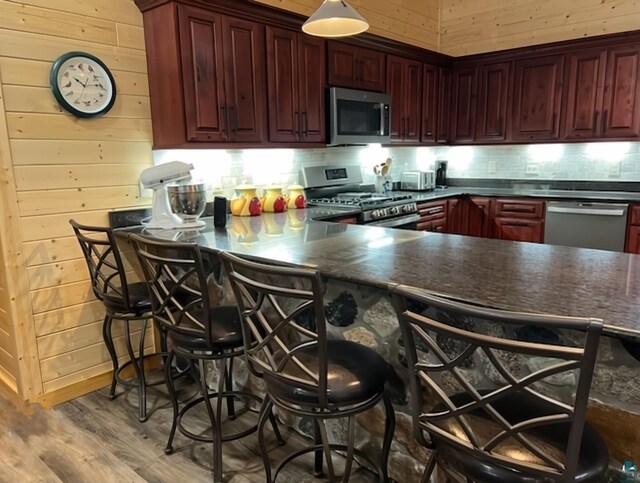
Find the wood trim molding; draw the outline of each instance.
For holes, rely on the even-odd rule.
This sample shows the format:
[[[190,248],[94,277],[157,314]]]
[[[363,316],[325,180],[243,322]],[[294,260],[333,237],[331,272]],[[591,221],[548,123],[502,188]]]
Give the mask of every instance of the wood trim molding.
[[[143,13],[170,3],[178,3],[198,7],[260,23],[268,24],[276,27],[292,29],[299,31],[306,18],[295,13],[277,9],[248,0],[135,0],[136,5]],[[378,50],[387,53],[439,65],[447,65],[452,61],[452,57],[371,34],[365,33],[358,36],[336,40],[346,43]]]
[[[43,390],[33,317],[30,303],[28,274],[23,252],[21,230],[16,189],[4,101],[2,79],[0,75],[0,186],[0,235],[4,252],[0,258],[4,260],[7,288],[10,300],[9,315],[13,323],[14,337],[19,373],[15,375],[17,383],[18,395],[24,400],[31,400]]]

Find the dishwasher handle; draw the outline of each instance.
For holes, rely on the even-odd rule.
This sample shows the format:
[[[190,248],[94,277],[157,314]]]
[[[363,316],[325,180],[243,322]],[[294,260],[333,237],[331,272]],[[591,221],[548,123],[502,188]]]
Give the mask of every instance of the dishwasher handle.
[[[617,208],[604,208],[582,207],[564,207],[548,205],[547,210],[548,213],[556,213],[573,214],[586,215],[609,216],[624,216],[626,213],[626,207]]]

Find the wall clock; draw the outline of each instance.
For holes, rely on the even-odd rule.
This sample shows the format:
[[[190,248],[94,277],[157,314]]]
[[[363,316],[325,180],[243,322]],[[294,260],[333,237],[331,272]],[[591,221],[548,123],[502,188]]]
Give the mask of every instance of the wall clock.
[[[84,118],[90,118],[103,115],[111,109],[116,99],[116,86],[112,75],[104,63],[96,57],[90,54],[82,52],[68,52],[57,59],[53,64],[50,75],[50,84],[54,95],[59,104],[73,115]]]

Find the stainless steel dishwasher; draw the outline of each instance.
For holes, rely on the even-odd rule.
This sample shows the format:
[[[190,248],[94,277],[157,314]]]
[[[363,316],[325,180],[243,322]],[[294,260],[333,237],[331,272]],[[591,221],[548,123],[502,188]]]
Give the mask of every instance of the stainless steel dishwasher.
[[[623,252],[624,248],[626,232],[628,204],[583,202],[548,202],[546,211],[544,243],[568,246],[599,249]]]

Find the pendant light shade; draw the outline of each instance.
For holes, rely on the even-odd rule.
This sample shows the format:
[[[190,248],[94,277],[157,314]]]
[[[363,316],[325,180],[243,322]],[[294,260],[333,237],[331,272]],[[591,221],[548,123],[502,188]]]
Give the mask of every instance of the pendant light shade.
[[[343,0],[324,0],[323,4],[319,7],[317,11],[303,24],[302,29],[306,34],[322,37],[342,37],[359,34],[367,30],[370,26],[365,19],[349,5]]]

